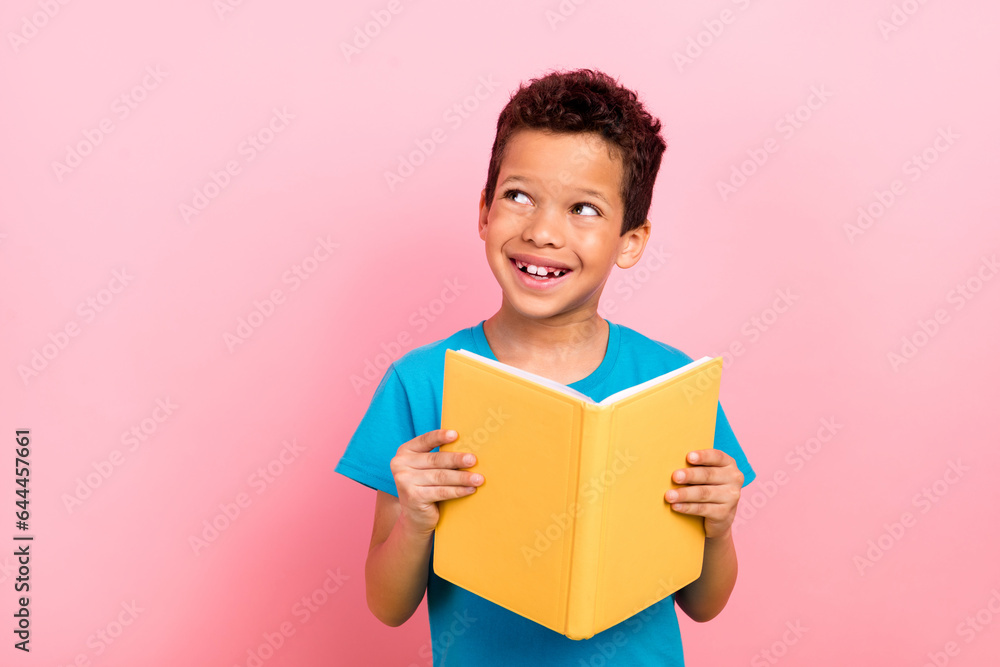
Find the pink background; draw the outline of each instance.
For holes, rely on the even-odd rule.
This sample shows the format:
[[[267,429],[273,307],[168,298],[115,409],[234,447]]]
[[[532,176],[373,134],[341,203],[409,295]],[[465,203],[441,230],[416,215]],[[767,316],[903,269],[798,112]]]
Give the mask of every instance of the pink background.
[[[3,466],[0,521],[0,664],[252,665],[254,653],[267,665],[428,665],[429,634],[425,606],[401,628],[382,627],[365,606],[364,570],[375,492],[331,472],[375,390],[351,380],[410,349],[479,322],[497,309],[500,297],[474,226],[498,113],[519,83],[553,68],[599,67],[633,87],[663,124],[668,147],[654,197],[649,252],[633,270],[611,275],[601,314],[696,356],[738,350],[727,361],[721,400],[759,476],[741,502],[739,583],[726,611],[707,625],[681,621],[689,665],[993,665],[1000,650],[1000,556],[995,409],[1000,288],[992,262],[1000,248],[995,180],[999,169],[997,4],[845,1],[829,7],[798,2],[622,3],[308,2],[177,2],[8,0],[0,10],[0,147],[0,244]],[[15,599],[13,440],[17,428],[31,428],[31,654],[12,649]],[[384,176],[412,156],[418,164],[390,189]],[[341,49],[367,27],[374,36],[348,59]],[[735,171],[751,174],[724,197],[719,188]],[[851,234],[861,206],[879,215]],[[451,280],[458,297],[440,301]]]

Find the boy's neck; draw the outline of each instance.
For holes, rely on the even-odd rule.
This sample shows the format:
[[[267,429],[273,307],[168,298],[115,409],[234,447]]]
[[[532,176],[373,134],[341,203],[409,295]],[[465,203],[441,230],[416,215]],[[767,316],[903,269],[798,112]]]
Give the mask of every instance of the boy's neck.
[[[498,361],[551,379],[564,384],[570,384],[588,376],[600,365],[604,358],[609,338],[609,325],[595,310],[577,319],[558,324],[527,319],[516,314],[510,314],[502,308],[483,323],[484,332],[491,349]]]

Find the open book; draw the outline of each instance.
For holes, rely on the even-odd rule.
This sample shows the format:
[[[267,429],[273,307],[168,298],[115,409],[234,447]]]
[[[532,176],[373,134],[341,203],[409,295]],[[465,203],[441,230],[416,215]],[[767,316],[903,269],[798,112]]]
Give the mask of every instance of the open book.
[[[464,350],[446,350],[441,427],[458,431],[458,438],[440,450],[474,452],[478,463],[467,469],[483,474],[485,482],[472,495],[439,502],[440,518],[435,534],[433,566],[436,575],[572,639],[585,639],[619,623],[697,579],[701,572],[705,536],[703,518],[676,513],[663,498],[667,490],[679,487],[671,481],[672,472],[685,466],[688,451],[713,448],[722,358],[705,357],[676,370],[614,394],[599,403],[562,384]]]

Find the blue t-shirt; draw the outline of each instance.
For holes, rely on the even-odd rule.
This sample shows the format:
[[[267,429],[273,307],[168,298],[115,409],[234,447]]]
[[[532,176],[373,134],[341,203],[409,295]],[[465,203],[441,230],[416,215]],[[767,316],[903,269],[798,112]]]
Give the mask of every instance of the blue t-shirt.
[[[434,667],[477,665],[531,665],[584,667],[592,665],[683,666],[683,653],[673,595],[587,640],[573,640],[446,581],[433,572],[433,551],[429,565],[427,597]],[[390,365],[377,388],[369,406],[335,471],[363,484],[399,497],[389,465],[399,446],[421,434],[440,428],[445,349],[466,349],[495,361],[481,322],[447,338],[411,350]],[[631,329],[608,321],[609,337],[604,359],[598,368],[587,377],[569,385],[597,402],[616,392],[671,371],[693,361],[688,355],[670,346],[648,338]],[[744,487],[756,477],[736,439],[720,404],[717,415],[714,447],[731,455],[744,475]],[[425,649],[420,658],[429,658]]]

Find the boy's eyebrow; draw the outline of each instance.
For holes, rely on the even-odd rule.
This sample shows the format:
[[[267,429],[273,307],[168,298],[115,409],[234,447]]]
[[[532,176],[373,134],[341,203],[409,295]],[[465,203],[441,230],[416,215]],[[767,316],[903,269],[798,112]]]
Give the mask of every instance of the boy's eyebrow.
[[[612,206],[612,203],[599,191],[587,188],[573,188],[574,191],[597,198],[605,202],[608,206]],[[517,175],[509,175],[498,187],[514,182],[530,185],[534,183],[533,179]]]

